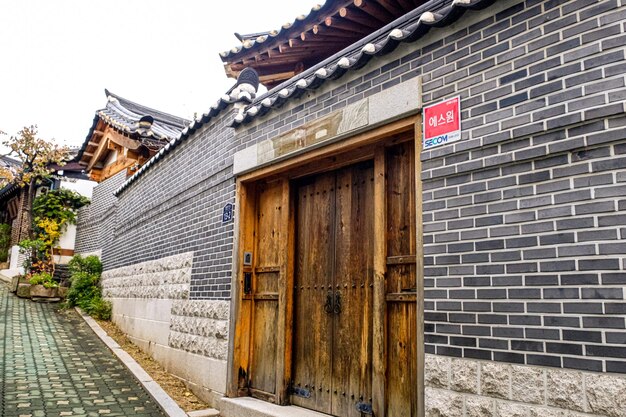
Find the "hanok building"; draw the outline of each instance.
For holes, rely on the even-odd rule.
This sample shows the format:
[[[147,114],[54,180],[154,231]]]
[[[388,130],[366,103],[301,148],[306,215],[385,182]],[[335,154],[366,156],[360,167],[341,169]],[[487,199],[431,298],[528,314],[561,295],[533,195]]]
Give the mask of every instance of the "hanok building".
[[[80,210],[78,218],[78,230],[76,252],[82,254],[96,254],[100,255],[105,242],[110,238],[112,217],[108,215],[115,200],[112,192],[141,166],[167,144],[171,140],[179,135],[190,121],[133,102],[105,90],[107,102],[105,107],[96,111],[87,136],[75,160],[88,175],[90,179],[100,184],[94,188],[92,203]]]
[[[23,272],[22,265],[24,257],[20,252],[19,243],[23,240],[30,238],[29,234],[32,229],[27,219],[26,212],[30,203],[30,197],[27,186],[21,187],[15,184],[9,184],[0,190],[0,222],[7,224],[11,227],[11,234],[8,252],[8,274]],[[88,179],[80,165],[71,160],[62,165],[55,164],[48,166],[50,177],[37,186],[36,197],[46,190],[68,189],[90,198],[94,183]],[[75,245],[76,225],[70,224],[65,227],[57,246],[53,250],[53,259],[56,264],[66,264],[74,253]],[[0,159],[0,165],[4,168],[10,170],[20,166],[21,162],[3,155]],[[76,153],[77,149],[70,149],[70,158]]]
[[[242,72],[237,85],[116,189],[115,227],[104,257],[103,289],[114,305],[114,319],[131,338],[228,417],[245,415],[342,416],[481,416],[624,415],[626,401],[625,202],[626,137],[625,28],[626,5],[619,1],[483,0],[432,0],[428,1],[330,1],[282,30],[252,40],[242,35],[244,45],[222,55],[232,73]],[[254,67],[271,90],[256,97],[254,77],[244,67]],[[313,61],[296,49],[318,37]],[[358,34],[334,48],[347,34],[336,22]],[[362,34],[365,23],[347,17],[354,13],[373,26]],[[394,6],[399,14],[382,18]]]

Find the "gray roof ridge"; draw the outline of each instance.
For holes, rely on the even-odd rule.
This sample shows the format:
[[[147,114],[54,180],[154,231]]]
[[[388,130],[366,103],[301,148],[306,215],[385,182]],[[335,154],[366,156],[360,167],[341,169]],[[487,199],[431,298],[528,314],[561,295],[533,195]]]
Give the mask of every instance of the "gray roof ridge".
[[[305,91],[319,88],[327,79],[337,79],[344,75],[347,71],[359,69],[369,62],[372,57],[386,54],[392,51],[402,42],[412,42],[420,38],[428,32],[431,27],[443,27],[455,21],[468,9],[483,9],[493,4],[497,0],[431,0],[342,50],[312,67],[293,77],[254,99],[244,112],[236,117],[233,123],[233,127],[250,122],[254,117],[263,115],[274,108],[282,106],[287,100],[300,97]]]
[[[136,114],[140,117],[147,115],[151,115],[155,120],[178,127],[183,128],[190,124],[190,120],[174,115],[137,103],[113,93],[106,89],[105,92],[107,98],[111,97],[117,100],[123,108]]]
[[[195,119],[180,132],[178,136],[173,138],[130,177],[117,189],[113,192],[116,197],[125,189],[159,161],[181,143],[187,140],[195,132],[200,129],[210,121],[216,117],[226,109],[237,103],[246,102],[250,103],[252,100],[244,96],[237,99],[232,99],[229,94],[234,89],[231,87],[226,94],[224,94],[218,99],[216,103],[211,106],[208,112],[204,113]]]

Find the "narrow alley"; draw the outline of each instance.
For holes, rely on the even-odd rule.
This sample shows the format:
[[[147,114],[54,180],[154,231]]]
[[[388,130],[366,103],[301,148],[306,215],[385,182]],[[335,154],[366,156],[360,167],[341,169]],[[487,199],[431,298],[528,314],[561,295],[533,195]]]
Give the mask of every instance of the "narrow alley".
[[[0,359],[0,411],[0,416],[7,417],[112,416],[164,416],[159,408],[134,378],[73,310],[59,310],[59,304],[36,303],[21,299],[10,293],[4,284],[0,282]]]

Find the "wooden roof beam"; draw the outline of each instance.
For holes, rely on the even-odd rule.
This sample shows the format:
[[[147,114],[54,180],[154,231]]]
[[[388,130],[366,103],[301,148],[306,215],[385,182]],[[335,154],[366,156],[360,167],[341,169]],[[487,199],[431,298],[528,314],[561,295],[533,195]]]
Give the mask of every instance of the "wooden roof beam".
[[[315,25],[313,29],[314,34],[320,39],[335,39],[342,40],[347,42],[351,40],[351,38],[359,38],[361,37],[357,32],[353,31],[336,30],[332,30],[327,27],[319,25]]]
[[[325,26],[336,30],[340,30],[348,32],[356,32],[362,35],[371,33],[370,27],[366,27],[356,22],[350,23],[343,19],[335,17],[326,17],[324,21]]]
[[[286,72],[268,75],[261,76],[259,77],[259,81],[263,84],[273,83],[286,80],[287,79],[291,78],[296,75],[296,71],[289,71],[291,72]]]
[[[354,5],[375,18],[384,22],[391,22],[396,17],[380,5],[374,1],[368,0],[353,0]]]
[[[308,48],[312,47],[316,48],[320,47],[324,47],[329,46],[327,42],[320,41],[310,40],[303,41],[299,39],[291,39],[290,38],[289,43],[290,48]]]
[[[109,140],[107,136],[101,140],[99,145],[98,147],[92,156],[91,160],[87,166],[87,171],[91,170],[108,148],[108,144]]]
[[[106,134],[101,140],[97,148],[93,154],[87,167],[87,171],[91,170],[95,166],[97,166],[97,164],[103,156],[108,152],[105,151],[115,148],[115,143],[117,146],[124,147],[124,146],[120,144],[125,144],[129,147],[134,147],[134,141],[122,135],[111,128],[108,128]],[[86,153],[82,154],[85,155]]]
[[[339,10],[339,16],[345,19],[368,27],[374,30],[380,28],[386,23],[380,20],[375,17],[364,12],[357,8],[347,8],[345,7]]]

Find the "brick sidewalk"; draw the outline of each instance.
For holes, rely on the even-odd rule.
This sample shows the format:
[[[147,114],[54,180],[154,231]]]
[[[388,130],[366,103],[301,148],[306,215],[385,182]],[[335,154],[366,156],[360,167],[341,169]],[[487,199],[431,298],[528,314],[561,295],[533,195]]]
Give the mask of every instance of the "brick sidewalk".
[[[106,416],[165,416],[160,409],[127,370],[74,311],[58,311],[58,305],[36,303],[18,298],[9,292],[4,284],[0,282],[0,416],[7,417]]]

